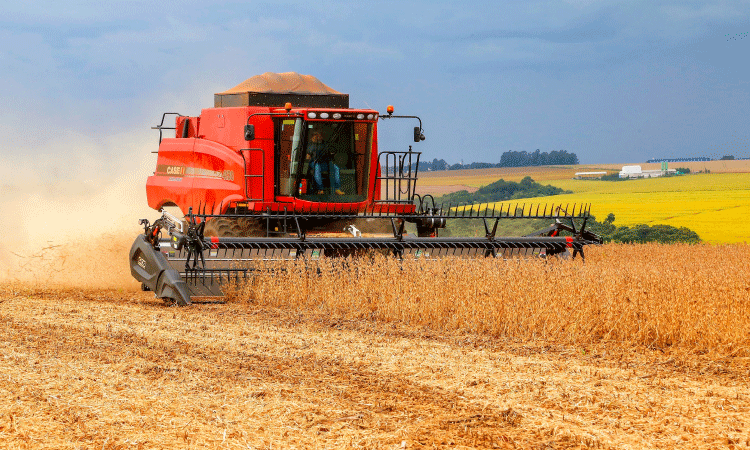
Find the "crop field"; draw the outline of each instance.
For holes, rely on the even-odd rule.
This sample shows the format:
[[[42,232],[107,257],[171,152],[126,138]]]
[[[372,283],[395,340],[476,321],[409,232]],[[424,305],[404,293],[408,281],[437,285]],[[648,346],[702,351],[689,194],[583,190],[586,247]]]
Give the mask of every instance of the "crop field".
[[[592,203],[592,212],[599,220],[603,220],[609,212],[614,213],[616,225],[653,224],[665,224],[678,227],[685,226],[697,232],[703,241],[715,243],[750,242],[750,230],[741,224],[750,214],[750,173],[733,173],[729,174],[700,174],[678,177],[633,180],[618,182],[583,180],[551,180],[549,184],[574,191],[576,193],[557,196],[552,199],[529,199],[530,202],[551,201],[565,203]]]
[[[519,181],[526,176],[530,176],[536,181],[565,180],[571,180],[576,172],[603,171],[610,173],[615,173],[620,171],[624,164],[586,164],[588,165],[565,166],[549,166],[506,168],[474,169],[430,172],[420,171],[419,176],[418,187],[449,186],[469,186],[477,188],[502,178],[508,181]],[[733,160],[726,161],[690,162],[670,163],[668,168],[687,167],[693,172],[728,173],[750,173],[750,160]],[[640,163],[643,170],[654,170],[662,168],[660,163]]]
[[[0,448],[22,449],[281,448],[605,448],[649,448],[750,449],[750,248],[747,244],[655,245],[609,245],[587,248],[587,260],[399,260],[381,258],[267,266],[249,284],[230,287],[225,300],[203,299],[188,308],[171,307],[140,288],[128,273],[127,256],[137,225],[71,242],[50,238],[38,249],[15,247],[3,255],[0,282]],[[733,213],[732,203],[741,203],[746,174],[738,172],[623,183],[575,182],[561,171],[539,170],[537,178],[575,191],[589,202],[639,195],[638,207],[682,193],[685,205],[697,204],[688,194],[714,195],[710,207]],[[441,186],[477,186],[503,177],[495,170],[470,172]],[[625,210],[612,210],[623,225]],[[427,183],[441,178],[430,173]]]
[[[0,287],[0,448],[676,448],[750,448],[750,278],[750,247],[739,245],[608,245],[590,249],[587,262],[527,260],[397,260],[322,261],[314,268],[292,262],[260,273],[250,285],[232,287],[225,303],[207,302],[184,308],[168,307],[148,293],[139,292],[118,263],[127,245],[102,247],[86,258],[68,254],[65,264],[49,257],[46,261],[69,272],[41,283],[7,280]],[[93,268],[108,275],[92,282],[84,275]]]
[[[585,170],[579,168],[533,168],[523,173],[520,169],[487,169],[483,172],[477,170],[473,180],[466,174],[454,181],[470,185],[480,182],[487,184],[500,178],[511,180],[528,175],[541,182],[571,191],[575,194],[520,200],[529,203],[591,203],[592,213],[601,221],[611,212],[616,216],[615,225],[633,225],[643,223],[650,225],[663,224],[679,227],[684,226],[693,230],[707,243],[723,243],[750,242],[750,230],[741,224],[750,214],[750,166],[745,173],[737,171],[746,167],[748,161],[736,161],[736,165],[729,167],[736,172],[699,174],[677,177],[631,180],[619,182],[571,179],[572,172]],[[439,183],[440,177],[434,175],[419,182],[432,183]],[[710,163],[726,163],[718,160]],[[451,174],[449,170],[440,174]]]

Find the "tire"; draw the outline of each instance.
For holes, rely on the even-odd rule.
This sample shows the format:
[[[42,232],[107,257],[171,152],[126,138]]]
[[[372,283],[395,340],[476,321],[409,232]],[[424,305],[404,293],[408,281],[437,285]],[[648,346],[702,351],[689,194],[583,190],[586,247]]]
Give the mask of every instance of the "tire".
[[[256,219],[245,218],[233,219],[221,217],[208,219],[204,231],[204,237],[254,237],[265,236],[265,224]]]

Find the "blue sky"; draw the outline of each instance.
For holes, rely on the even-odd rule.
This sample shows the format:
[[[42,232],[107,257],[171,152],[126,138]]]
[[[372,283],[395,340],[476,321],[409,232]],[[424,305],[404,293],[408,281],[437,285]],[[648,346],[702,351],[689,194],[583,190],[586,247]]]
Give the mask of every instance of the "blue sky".
[[[223,2],[219,6],[204,2],[106,2],[22,3],[4,5],[0,25],[0,87],[3,166],[23,166],[54,177],[83,170],[104,171],[114,167],[125,168],[157,147],[157,136],[149,129],[166,110],[194,115],[213,104],[213,95],[259,73],[292,71],[314,75],[333,88],[350,94],[350,106],[383,110],[392,103],[398,113],[422,116],[427,141],[416,145],[426,159],[498,162],[503,151],[564,150],[577,153],[582,163],[638,163],[652,157],[750,155],[748,123],[750,115],[750,36],[750,1],[569,1],[447,2]],[[409,124],[381,123],[381,143],[394,150],[410,144]]]

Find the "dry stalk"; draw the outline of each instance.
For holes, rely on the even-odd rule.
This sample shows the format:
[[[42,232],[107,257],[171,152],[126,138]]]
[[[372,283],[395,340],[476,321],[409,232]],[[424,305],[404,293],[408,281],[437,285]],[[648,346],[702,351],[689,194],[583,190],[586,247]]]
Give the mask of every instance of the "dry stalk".
[[[654,348],[674,347],[694,351],[711,351],[738,356],[750,356],[750,280],[745,273],[750,263],[750,245],[610,245],[590,250],[588,261],[498,260],[483,259],[399,260],[381,257],[342,260],[328,259],[308,263],[291,261],[269,265],[248,285],[233,289],[230,298],[267,306],[320,313],[343,318],[396,322],[439,330],[482,334],[520,339],[541,339],[574,345],[614,341]]]

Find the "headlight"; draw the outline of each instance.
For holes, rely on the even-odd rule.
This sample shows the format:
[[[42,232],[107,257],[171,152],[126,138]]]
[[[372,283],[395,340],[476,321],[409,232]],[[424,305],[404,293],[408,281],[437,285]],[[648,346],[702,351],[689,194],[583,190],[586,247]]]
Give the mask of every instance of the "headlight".
[[[339,113],[334,113],[332,117],[334,118],[332,119],[339,119],[341,118],[341,114]]]
[[[315,119],[317,116],[315,112],[309,112],[308,114],[308,118],[313,119]]]
[[[320,114],[320,118],[325,119],[327,119],[329,116],[329,114],[325,112],[321,113]]]
[[[361,113],[356,116],[358,120],[360,120],[364,119],[365,116],[363,116],[365,115]]]

